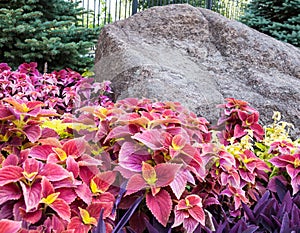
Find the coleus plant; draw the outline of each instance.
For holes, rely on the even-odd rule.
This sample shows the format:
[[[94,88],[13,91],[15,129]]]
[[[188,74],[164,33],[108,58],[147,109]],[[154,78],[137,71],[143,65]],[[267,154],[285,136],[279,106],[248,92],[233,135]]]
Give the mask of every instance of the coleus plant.
[[[96,117],[98,129],[91,133],[92,137],[83,132],[87,138],[93,138],[94,143],[99,144],[103,148],[102,155],[110,169],[119,173],[120,179],[127,182],[125,195],[120,204],[120,208],[129,208],[123,203],[141,196],[145,196],[145,203],[141,204],[138,211],[138,216],[147,216],[144,223],[139,224],[133,223],[129,224],[131,228],[138,232],[142,232],[147,224],[150,214],[164,227],[173,227],[172,231],[182,231],[182,227],[188,232],[192,232],[199,227],[205,229],[205,221],[210,221],[210,206],[226,205],[227,210],[234,218],[239,216],[243,202],[250,205],[257,200],[256,195],[261,195],[265,190],[262,185],[268,181],[267,172],[270,170],[266,163],[254,154],[253,148],[248,145],[258,136],[249,127],[245,127],[245,134],[239,135],[238,140],[228,140],[227,147],[217,144],[211,140],[212,136],[208,129],[209,125],[205,119],[197,116],[182,107],[179,103],[169,102],[153,102],[147,99],[140,100],[131,98],[119,101],[115,104],[108,107],[87,107],[80,110],[90,118]],[[235,124],[244,124],[239,121],[231,121],[231,127],[235,128]],[[253,130],[262,127],[255,121]],[[243,109],[252,109],[244,102]],[[229,102],[235,101],[240,102],[229,98]],[[263,134],[259,131],[261,140]],[[95,126],[93,122],[91,128]]]
[[[105,95],[111,93],[109,82],[105,81],[101,83],[95,82],[93,78],[85,77],[70,69],[41,74],[37,69],[37,63],[32,62],[30,63],[25,63],[20,65],[17,71],[12,71],[10,67],[5,63],[0,63],[0,99],[11,97],[18,99],[30,101],[40,101],[44,103],[47,108],[57,110],[58,113],[71,112],[79,107],[94,104],[104,105],[111,100]]]
[[[75,108],[83,105],[64,105],[58,108],[45,105],[45,101],[27,100],[22,94],[2,99],[0,115],[1,127],[0,209],[1,207],[0,231],[23,232],[95,232],[143,232],[146,227],[149,232],[241,232],[249,227],[249,232],[253,232],[259,227],[246,221],[249,217],[244,216],[246,206],[252,208],[266,191],[269,168],[264,160],[256,155],[258,142],[263,142],[263,133],[258,121],[258,113],[245,102],[228,98],[220,123],[225,125],[218,138],[214,137],[206,120],[187,110],[178,103],[172,102],[154,102],[150,100],[126,99],[113,103],[105,100],[100,107],[96,101],[78,110]],[[17,72],[33,79],[39,75],[33,63],[21,66]],[[279,147],[274,144],[268,149],[276,156],[280,157],[280,153],[288,151],[281,143]],[[74,93],[63,93],[64,103],[69,103]],[[283,160],[278,166],[284,177],[289,174],[284,171],[290,163],[282,166]],[[61,116],[57,113],[68,112],[74,106],[77,114],[66,114]],[[8,66],[1,64],[0,69],[7,74],[11,71]],[[70,82],[78,76],[72,73]],[[298,153],[294,143],[292,153]],[[296,157],[292,162],[297,163]],[[9,86],[5,86],[9,92]]]

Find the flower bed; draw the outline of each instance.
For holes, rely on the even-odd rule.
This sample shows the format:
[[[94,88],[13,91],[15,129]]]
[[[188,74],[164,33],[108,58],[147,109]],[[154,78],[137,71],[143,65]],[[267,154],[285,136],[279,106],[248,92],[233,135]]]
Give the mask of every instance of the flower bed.
[[[71,232],[78,233],[91,232],[95,233],[110,232],[163,232],[215,232],[288,232],[300,229],[300,199],[299,195],[300,175],[300,140],[292,140],[288,133],[290,125],[280,120],[280,114],[274,113],[274,124],[263,127],[259,124],[259,113],[246,102],[230,98],[220,107],[224,110],[217,126],[211,126],[205,118],[198,117],[176,102],[154,102],[150,100],[129,98],[112,103],[106,95],[110,92],[109,82],[97,83],[71,70],[65,70],[48,74],[40,74],[36,69],[36,63],[22,64],[17,71],[13,71],[3,62],[0,66],[1,99],[0,104],[0,146],[1,150],[0,165],[0,232]]]

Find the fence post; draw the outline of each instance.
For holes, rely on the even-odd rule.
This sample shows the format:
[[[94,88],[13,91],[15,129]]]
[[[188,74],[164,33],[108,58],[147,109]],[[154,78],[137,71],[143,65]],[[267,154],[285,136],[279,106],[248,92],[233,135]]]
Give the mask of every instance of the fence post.
[[[133,15],[137,13],[138,5],[138,0],[133,0],[132,5],[132,15]]]
[[[206,8],[211,10],[212,8],[212,0],[206,0]]]

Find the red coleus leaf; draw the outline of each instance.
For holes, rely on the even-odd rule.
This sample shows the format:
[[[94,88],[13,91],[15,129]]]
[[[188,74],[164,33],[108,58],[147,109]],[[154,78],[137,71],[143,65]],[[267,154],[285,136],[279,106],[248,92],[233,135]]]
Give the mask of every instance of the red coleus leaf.
[[[151,156],[149,152],[143,147],[137,143],[129,142],[125,142],[121,147],[120,151],[119,152],[119,165],[131,171],[140,172],[142,169],[142,162],[144,162],[151,159]]]
[[[82,222],[81,218],[80,218],[76,216],[77,217],[73,217],[68,225],[67,229],[69,230],[73,229],[74,231],[74,233],[89,233],[89,231],[91,227],[90,225],[86,225]]]
[[[150,129],[152,130],[148,130],[141,132],[143,133],[136,133],[132,138],[137,140],[137,141],[141,142],[148,147],[153,150],[161,150],[164,148],[163,145],[164,139],[162,135],[162,132],[156,129]]]
[[[55,191],[59,193],[59,194],[58,198],[63,199],[66,203],[71,204],[77,197],[77,195],[73,189],[74,188],[59,188],[55,190]]]
[[[112,202],[101,202],[95,201],[97,202],[94,202],[90,205],[87,208],[87,210],[90,214],[90,216],[98,220],[101,209],[103,209],[104,210],[103,215],[103,219],[107,218],[112,212],[113,207],[114,203]]]
[[[86,148],[86,141],[84,139],[80,138],[78,138],[70,140],[63,144],[63,148],[62,148],[66,153],[68,156],[72,156],[73,158],[77,158],[79,157],[85,152]]]
[[[21,190],[19,188],[16,184],[12,183],[5,185],[0,188],[0,205],[1,205],[7,201],[10,200],[16,200],[20,198],[21,198],[22,194]]]
[[[14,221],[5,219],[1,219],[0,222],[0,232],[7,233],[17,233],[21,227],[22,223],[21,221]]]
[[[240,138],[247,134],[247,133],[244,128],[243,128],[239,125],[237,125],[239,124],[235,125],[234,130],[234,135],[232,135],[236,138]]]
[[[57,198],[53,203],[49,205],[58,215],[58,216],[64,220],[68,221],[69,223],[71,215],[71,211],[70,207],[63,199]]]
[[[46,177],[43,177],[41,182],[42,192],[42,197],[46,197],[53,193],[54,193],[54,189],[53,185],[50,182]]]
[[[108,189],[114,182],[116,177],[116,173],[112,171],[108,171],[106,172],[100,173],[93,177],[90,183],[90,187],[93,193],[103,193],[108,190]]]
[[[31,149],[28,156],[31,156],[29,157],[34,158],[40,160],[46,161],[48,157],[52,152],[53,154],[52,146],[48,145],[43,145],[41,146],[36,146],[32,148]]]
[[[61,166],[57,164],[51,163],[46,163],[43,168],[40,170],[39,174],[40,176],[44,176],[50,181],[58,181],[62,180],[71,176],[69,172]]]
[[[22,220],[24,220],[29,223],[34,224],[36,223],[41,219],[42,215],[42,210],[39,209],[31,212],[25,212],[27,211],[23,208],[19,208],[19,211],[22,218]]]
[[[161,189],[154,197],[151,192],[147,193],[146,196],[146,204],[149,209],[154,216],[158,221],[160,223],[164,226],[166,227],[166,226],[168,222],[172,207],[172,202],[170,194],[165,190]]]
[[[7,166],[0,169],[0,186],[14,182],[16,182],[22,179],[23,178],[22,171],[23,173],[23,169],[21,167],[15,166]]]
[[[42,190],[41,183],[37,182],[34,183],[30,186],[27,185],[22,182],[20,182],[21,187],[22,187],[24,199],[26,207],[26,212],[28,212],[32,210],[36,210],[41,199],[42,195],[41,196]]]
[[[34,143],[41,137],[42,131],[39,125],[28,125],[23,128],[23,131],[27,137],[30,142]]]

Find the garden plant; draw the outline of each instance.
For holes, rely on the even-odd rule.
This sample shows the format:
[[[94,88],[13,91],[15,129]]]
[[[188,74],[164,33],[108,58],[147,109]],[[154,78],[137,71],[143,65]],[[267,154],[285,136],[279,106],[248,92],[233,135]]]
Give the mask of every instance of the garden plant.
[[[61,233],[148,232],[153,233],[176,232],[246,232],[300,232],[300,140],[288,135],[293,126],[281,120],[280,113],[275,112],[273,118],[274,123],[264,126],[260,124],[258,111],[244,101],[231,98],[224,100],[224,104],[217,106],[222,112],[217,126],[211,125],[204,117],[199,117],[176,102],[157,102],[147,99],[128,98],[114,102],[109,97],[111,90],[108,82],[98,83],[70,69],[41,74],[36,63],[23,64],[14,72],[6,63],[0,63],[0,232],[15,233]]]

